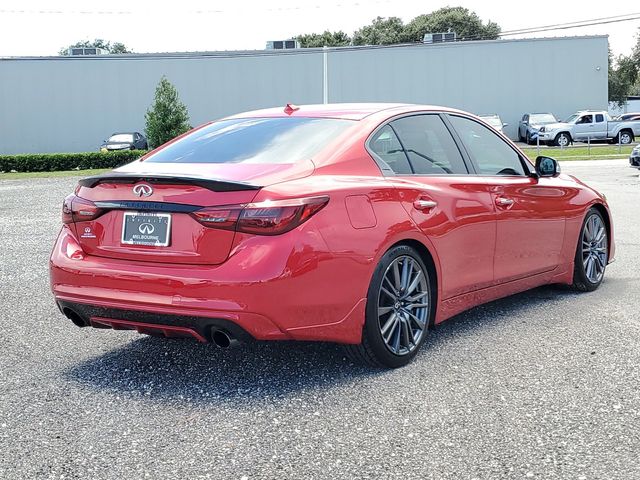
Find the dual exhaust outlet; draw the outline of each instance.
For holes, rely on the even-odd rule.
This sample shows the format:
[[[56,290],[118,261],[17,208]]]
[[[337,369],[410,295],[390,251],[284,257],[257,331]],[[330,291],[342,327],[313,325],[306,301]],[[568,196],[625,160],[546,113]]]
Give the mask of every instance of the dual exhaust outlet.
[[[237,346],[240,343],[238,339],[232,336],[224,330],[212,330],[211,339],[214,344],[218,347],[224,349]]]
[[[207,342],[207,339],[194,329],[183,327],[179,327],[168,325],[159,325],[143,324],[121,320],[99,319],[98,323],[94,322],[70,308],[66,307],[63,310],[64,315],[79,327],[93,326],[99,328],[128,329],[155,336],[172,337],[181,337],[190,336],[201,342]],[[225,330],[213,327],[210,332],[209,340],[218,347],[224,349],[236,346],[240,343],[238,339]]]

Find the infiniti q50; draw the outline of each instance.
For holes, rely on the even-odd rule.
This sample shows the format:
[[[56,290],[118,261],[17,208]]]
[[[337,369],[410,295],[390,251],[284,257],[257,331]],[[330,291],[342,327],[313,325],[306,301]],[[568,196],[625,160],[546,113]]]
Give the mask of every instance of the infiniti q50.
[[[82,179],[62,205],[62,227],[50,259],[51,287],[60,310],[78,326],[133,330],[157,336],[185,336],[222,346],[249,340],[302,340],[342,342],[353,357],[376,366],[395,367],[405,365],[415,356],[433,326],[473,306],[545,284],[566,284],[584,292],[598,288],[614,255],[612,219],[605,197],[570,175],[562,174],[555,159],[540,156],[534,164],[505,137],[471,114],[443,107],[391,104],[338,104],[319,106],[292,106],[244,113],[205,124],[126,165],[105,174]]]

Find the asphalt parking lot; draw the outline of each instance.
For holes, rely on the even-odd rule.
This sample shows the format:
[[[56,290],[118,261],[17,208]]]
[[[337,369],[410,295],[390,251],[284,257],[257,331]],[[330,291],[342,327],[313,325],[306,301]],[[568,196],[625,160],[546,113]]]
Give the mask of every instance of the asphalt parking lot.
[[[489,479],[503,478],[618,479],[640,478],[640,302],[640,180],[625,160],[563,163],[563,169],[605,192],[613,209],[618,259],[608,268],[605,283],[595,293],[581,294],[545,287],[464,312],[433,331],[415,362],[401,370],[383,371],[352,365],[335,345],[294,343],[252,344],[225,351],[186,340],[162,340],[131,333],[76,328],[56,310],[49,291],[47,259],[59,227],[61,199],[72,190],[77,178],[0,180],[0,479],[66,478],[116,479],[161,478],[227,478],[231,479],[354,478]]]

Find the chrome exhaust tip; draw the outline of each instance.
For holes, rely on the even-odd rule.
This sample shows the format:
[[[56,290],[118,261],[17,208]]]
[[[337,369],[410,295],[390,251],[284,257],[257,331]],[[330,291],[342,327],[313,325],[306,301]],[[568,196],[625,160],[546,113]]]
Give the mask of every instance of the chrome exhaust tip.
[[[79,327],[84,327],[88,326],[88,322],[83,319],[83,317],[73,310],[69,308],[64,308],[63,311],[64,315],[70,320],[71,320],[73,324]]]
[[[222,330],[214,330],[212,333],[211,338],[213,342],[217,347],[226,349],[237,345],[240,343],[238,340],[226,332]]]

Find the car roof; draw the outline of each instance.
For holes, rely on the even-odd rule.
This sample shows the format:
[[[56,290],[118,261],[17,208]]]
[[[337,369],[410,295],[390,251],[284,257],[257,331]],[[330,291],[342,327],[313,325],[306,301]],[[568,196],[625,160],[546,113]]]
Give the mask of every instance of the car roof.
[[[332,118],[354,120],[361,120],[371,115],[384,112],[395,115],[417,111],[440,111],[464,113],[458,110],[439,106],[394,103],[337,103],[333,104],[291,105],[290,104],[280,107],[250,111],[241,113],[227,117],[226,119],[243,118],[272,117]]]

